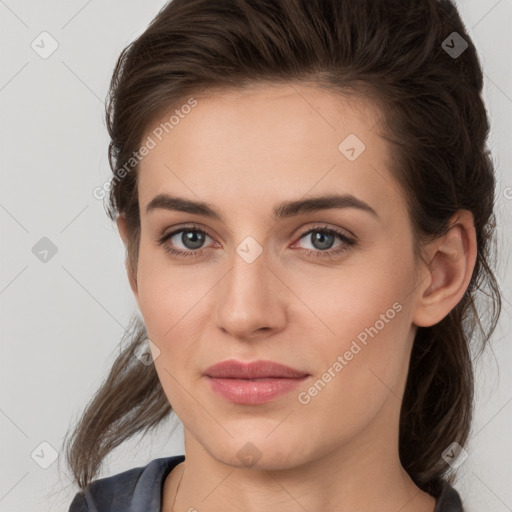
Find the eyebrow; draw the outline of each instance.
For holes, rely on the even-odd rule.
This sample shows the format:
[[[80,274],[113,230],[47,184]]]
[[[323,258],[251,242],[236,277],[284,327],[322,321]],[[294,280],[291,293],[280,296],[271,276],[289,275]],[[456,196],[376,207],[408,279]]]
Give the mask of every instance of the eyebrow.
[[[302,199],[282,202],[273,208],[272,218],[276,221],[302,214],[314,212],[329,209],[355,208],[368,213],[377,218],[379,217],[376,211],[368,204],[352,195],[348,194],[338,195],[332,194]],[[166,194],[159,194],[150,201],[146,208],[146,213],[159,209],[178,211],[199,215],[219,221],[224,223],[224,216],[211,205],[205,202],[199,201],[195,201]]]

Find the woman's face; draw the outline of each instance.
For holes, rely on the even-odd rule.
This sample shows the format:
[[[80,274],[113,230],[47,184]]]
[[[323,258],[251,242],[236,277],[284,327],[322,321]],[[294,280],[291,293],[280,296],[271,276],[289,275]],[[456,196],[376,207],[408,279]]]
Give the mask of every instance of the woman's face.
[[[141,212],[141,234],[135,294],[153,347],[157,373],[173,409],[184,424],[187,443],[228,464],[241,466],[249,460],[263,468],[292,467],[343,450],[355,457],[370,446],[380,450],[395,450],[400,407],[415,328],[413,319],[418,292],[412,232],[403,194],[391,174],[389,145],[377,134],[379,111],[369,103],[318,88],[292,85],[258,86],[183,101],[192,106],[170,111],[143,137],[150,150],[140,163],[138,192]],[[215,379],[204,374],[211,365],[228,360],[247,362],[269,360],[296,369],[304,378],[259,380]],[[218,216],[177,209],[174,197],[186,204],[206,203]],[[330,203],[318,199],[336,195]]]

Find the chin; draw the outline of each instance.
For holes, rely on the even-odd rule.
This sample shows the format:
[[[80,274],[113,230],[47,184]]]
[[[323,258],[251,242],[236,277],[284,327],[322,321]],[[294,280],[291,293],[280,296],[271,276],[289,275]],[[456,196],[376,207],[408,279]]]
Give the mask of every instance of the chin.
[[[296,442],[288,436],[279,435],[275,432],[266,438],[269,430],[265,429],[264,433],[255,430],[253,435],[249,432],[238,435],[230,431],[234,438],[224,439],[225,443],[215,443],[213,448],[210,452],[212,456],[221,462],[236,468],[242,468],[264,470],[278,470],[289,469],[301,464],[302,453],[304,448],[304,440],[299,438]]]

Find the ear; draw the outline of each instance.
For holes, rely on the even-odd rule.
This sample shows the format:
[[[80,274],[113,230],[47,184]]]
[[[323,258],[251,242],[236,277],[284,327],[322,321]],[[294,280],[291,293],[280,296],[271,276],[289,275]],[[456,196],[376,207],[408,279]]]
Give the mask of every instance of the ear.
[[[119,215],[116,220],[117,227],[122,240],[126,250],[125,266],[127,273],[131,289],[138,303],[138,290],[137,286],[136,277],[133,273],[130,266],[128,257],[129,253],[128,249],[129,245],[129,233],[127,221],[123,215]]]
[[[477,249],[476,236],[472,213],[467,210],[458,210],[450,220],[450,227],[446,234],[429,243],[426,251],[430,264],[418,290],[418,299],[413,319],[414,324],[421,327],[427,327],[437,324],[456,306],[465,293],[470,281],[476,261]]]

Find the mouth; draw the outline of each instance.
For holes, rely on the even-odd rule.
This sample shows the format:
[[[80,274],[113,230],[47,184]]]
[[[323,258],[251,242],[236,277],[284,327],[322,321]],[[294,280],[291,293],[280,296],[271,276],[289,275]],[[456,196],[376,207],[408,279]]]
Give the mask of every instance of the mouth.
[[[240,361],[229,360],[217,364],[207,369],[204,373],[213,391],[224,399],[236,404],[255,405],[265,403],[290,392],[306,380],[311,374],[271,361],[256,361],[248,363]]]

